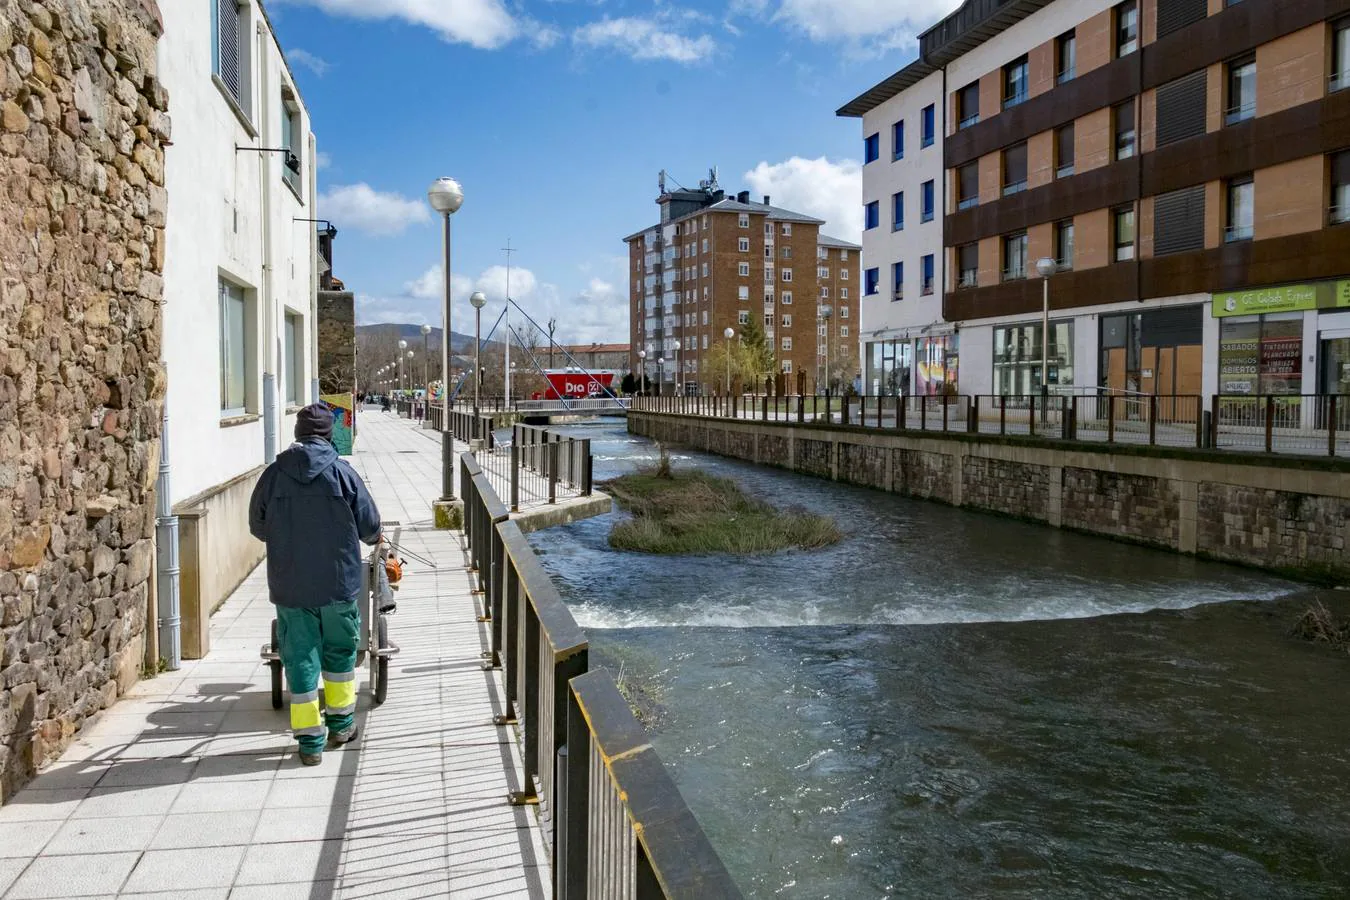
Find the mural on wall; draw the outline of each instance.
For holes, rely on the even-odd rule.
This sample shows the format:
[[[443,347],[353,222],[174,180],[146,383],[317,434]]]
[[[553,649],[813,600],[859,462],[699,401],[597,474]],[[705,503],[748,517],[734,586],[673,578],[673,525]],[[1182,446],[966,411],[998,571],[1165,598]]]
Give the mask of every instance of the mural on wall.
[[[959,335],[919,338],[916,356],[917,383],[916,390],[917,394],[937,395],[957,392],[959,383]]]
[[[353,451],[355,418],[355,407],[353,394],[330,394],[321,396],[321,401],[334,413],[335,419],[332,440],[340,456],[351,456]]]

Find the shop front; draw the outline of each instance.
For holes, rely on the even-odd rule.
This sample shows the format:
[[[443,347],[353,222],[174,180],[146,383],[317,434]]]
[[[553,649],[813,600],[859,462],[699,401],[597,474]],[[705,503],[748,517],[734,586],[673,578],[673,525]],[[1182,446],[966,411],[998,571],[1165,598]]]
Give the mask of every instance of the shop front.
[[[993,328],[993,392],[1001,396],[1024,396],[1040,394],[1043,366],[1043,348],[1048,352],[1048,364],[1044,366],[1047,384],[1052,387],[1074,385],[1074,323],[1070,320],[1049,322],[1049,341],[1043,343],[1041,321]]]
[[[1350,393],[1350,315],[1350,280],[1276,287],[1213,295],[1213,317],[1220,319],[1218,357],[1220,394],[1232,395],[1261,395],[1296,396],[1309,393]],[[1314,335],[1315,345],[1305,346]]]
[[[864,392],[871,396],[895,396],[911,394],[912,386],[913,341],[907,339],[870,342],[867,344]]]

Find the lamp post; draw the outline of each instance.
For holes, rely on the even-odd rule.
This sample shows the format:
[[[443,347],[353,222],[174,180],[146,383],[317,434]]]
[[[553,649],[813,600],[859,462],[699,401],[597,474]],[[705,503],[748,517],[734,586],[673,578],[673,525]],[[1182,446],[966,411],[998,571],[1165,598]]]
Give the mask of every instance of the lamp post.
[[[659,357],[657,361],[658,365],[658,396],[661,396],[663,388],[664,374],[664,366],[666,361],[664,357]]]
[[[470,302],[475,310],[475,336],[474,411],[477,416],[480,403],[481,359],[481,310],[486,303],[486,295],[479,291],[474,291],[470,298]]]
[[[645,361],[647,357],[647,351],[645,350],[639,350],[637,354],[640,360],[641,374],[641,391],[644,395],[647,389],[646,382],[646,368]]]
[[[405,375],[405,371],[402,363],[404,352],[407,348],[408,344],[406,340],[401,339],[398,343],[399,352],[398,356],[399,366],[399,387],[400,391],[404,391]]]
[[[1037,272],[1041,276],[1043,284],[1042,352],[1041,391],[1042,395],[1048,394],[1048,350],[1049,310],[1049,277],[1057,271],[1057,262],[1048,256],[1038,260],[1036,264]]]
[[[726,359],[726,374],[725,395],[730,397],[731,365],[731,357],[732,349],[731,342],[735,335],[735,330],[728,326],[724,331],[724,338],[728,341],[725,349]]]
[[[675,375],[675,387],[676,395],[679,396],[683,394],[683,373],[680,354],[682,346],[680,341],[677,340],[672,344],[675,351],[677,371]]]
[[[443,216],[443,273],[444,277],[442,370],[446,386],[443,395],[442,438],[442,500],[454,500],[454,465],[453,436],[450,430],[449,403],[450,346],[452,333],[451,296],[451,217],[462,205],[464,197],[461,186],[453,178],[443,177],[432,184],[428,191],[428,200],[433,209]]]
[[[824,355],[825,363],[824,370],[826,391],[828,395],[830,388],[830,365],[829,361],[830,339],[829,327],[833,311],[833,307],[827,304],[820,307],[820,316],[824,323],[825,336],[824,334],[825,353]]]

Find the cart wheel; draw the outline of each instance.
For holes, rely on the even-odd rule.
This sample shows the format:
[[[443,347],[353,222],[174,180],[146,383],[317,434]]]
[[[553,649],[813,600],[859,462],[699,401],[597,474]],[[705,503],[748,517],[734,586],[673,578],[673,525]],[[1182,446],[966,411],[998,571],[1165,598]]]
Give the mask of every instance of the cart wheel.
[[[377,706],[381,704],[386,700],[388,681],[388,656],[376,656],[373,684],[374,702]],[[385,616],[379,615],[377,621],[377,648],[383,650],[389,646],[387,635],[387,621]]]
[[[279,661],[268,663],[271,670],[271,701],[273,709],[280,710],[283,706],[283,686],[282,679],[283,667]],[[271,650],[278,653],[279,647],[277,632],[278,624],[274,619],[271,624]]]

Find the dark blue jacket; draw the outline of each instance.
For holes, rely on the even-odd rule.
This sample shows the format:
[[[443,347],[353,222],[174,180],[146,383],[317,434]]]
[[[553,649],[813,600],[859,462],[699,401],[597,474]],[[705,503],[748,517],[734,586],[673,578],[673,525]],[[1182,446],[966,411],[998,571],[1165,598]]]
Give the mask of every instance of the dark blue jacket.
[[[327,439],[308,438],[279,455],[263,473],[253,492],[249,514],[251,534],[267,544],[268,581],[272,603],[292,608],[315,608],[356,598],[361,590],[362,542],[373,545],[380,536],[380,515],[361,479]]]

